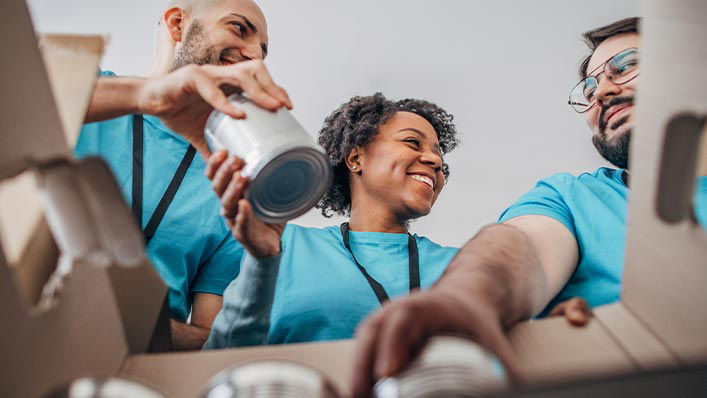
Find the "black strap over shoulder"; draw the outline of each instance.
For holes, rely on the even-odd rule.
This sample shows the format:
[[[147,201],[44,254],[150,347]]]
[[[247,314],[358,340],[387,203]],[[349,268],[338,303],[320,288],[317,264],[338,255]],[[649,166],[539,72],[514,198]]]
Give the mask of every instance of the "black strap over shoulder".
[[[144,149],[144,120],[143,115],[133,115],[133,172],[132,195],[132,209],[138,221],[138,225],[142,226],[143,189]],[[194,158],[196,151],[194,147],[190,145],[180,163],[176,172],[143,231],[143,235],[147,246],[150,242],[173,200]]]
[[[364,267],[358,262],[351,248],[349,240],[349,224],[346,222],[341,224],[340,228],[344,245],[351,254],[355,264],[359,270],[364,276],[381,304],[389,300],[389,297],[381,284],[368,274]],[[412,235],[408,234],[409,273],[409,277],[410,291],[420,288],[419,255],[416,241]]]

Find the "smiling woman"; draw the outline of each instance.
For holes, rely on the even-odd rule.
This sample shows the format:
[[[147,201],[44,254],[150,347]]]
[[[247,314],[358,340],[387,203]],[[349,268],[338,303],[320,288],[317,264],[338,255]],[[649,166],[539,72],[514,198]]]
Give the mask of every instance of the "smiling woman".
[[[242,193],[248,182],[237,172],[244,166],[240,159],[225,160],[225,155],[214,155],[209,162],[209,174],[225,209],[237,209],[235,220],[230,220],[234,234],[248,252],[241,265],[241,272],[224,293],[224,307],[215,320],[206,348],[343,339],[352,337],[359,323],[383,303],[416,289],[429,287],[441,276],[458,249],[438,245],[425,237],[408,234],[408,221],[429,214],[450,172],[442,157],[459,143],[452,115],[430,102],[412,99],[391,102],[381,94],[366,97],[355,97],[340,107],[327,118],[318,138],[335,168],[335,182],[318,206],[327,217],[333,213],[350,214],[349,223],[323,228],[307,228],[294,225],[268,225],[256,219]]]

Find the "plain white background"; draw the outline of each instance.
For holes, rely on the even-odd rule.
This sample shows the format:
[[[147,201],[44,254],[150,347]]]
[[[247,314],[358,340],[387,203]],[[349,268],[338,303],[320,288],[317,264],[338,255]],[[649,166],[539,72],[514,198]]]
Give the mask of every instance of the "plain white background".
[[[295,105],[294,115],[314,136],[331,110],[355,95],[365,95],[380,91],[391,98],[417,97],[435,102],[454,114],[463,144],[444,159],[450,164],[451,177],[430,215],[414,222],[412,230],[444,245],[460,246],[482,226],[495,221],[501,212],[539,179],[558,172],[582,173],[606,165],[591,145],[589,128],[566,104],[568,92],[577,80],[577,66],[587,50],[581,39],[582,32],[624,17],[641,15],[639,0],[552,1],[392,0],[259,0],[269,25],[270,53],[266,62],[275,80],[289,91]],[[60,33],[97,33],[111,35],[101,67],[123,75],[145,75],[151,68],[153,57],[153,29],[167,1],[159,0],[28,0],[37,31]],[[311,227],[338,224],[342,219],[325,219],[315,210],[293,222]]]

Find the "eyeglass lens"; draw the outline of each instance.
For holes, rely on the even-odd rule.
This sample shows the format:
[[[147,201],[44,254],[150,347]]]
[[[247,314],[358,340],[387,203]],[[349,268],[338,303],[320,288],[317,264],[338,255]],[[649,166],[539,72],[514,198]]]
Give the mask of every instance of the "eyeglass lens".
[[[604,64],[602,72],[592,76],[588,76],[577,84],[570,94],[570,103],[576,111],[581,112],[585,111],[591,106],[594,99],[594,95],[598,87],[598,78],[602,73],[615,84],[623,84],[634,78],[638,72],[638,49],[632,48],[623,51],[615,55]]]

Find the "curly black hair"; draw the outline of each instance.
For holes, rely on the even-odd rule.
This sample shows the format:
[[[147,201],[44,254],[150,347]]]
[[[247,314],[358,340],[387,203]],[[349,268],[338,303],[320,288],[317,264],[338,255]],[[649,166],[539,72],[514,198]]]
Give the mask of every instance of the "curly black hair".
[[[335,213],[341,215],[349,215],[351,208],[351,198],[349,172],[345,160],[353,148],[365,146],[378,134],[380,126],[386,123],[395,113],[403,111],[414,113],[426,119],[433,127],[437,134],[441,151],[443,155],[454,149],[459,142],[452,115],[435,104],[427,101],[415,99],[407,99],[392,101],[385,98],[381,92],[370,96],[357,96],[342,105],[326,118],[317,142],[326,150],[334,170],[333,184],[316,206],[325,217],[330,217]],[[449,166],[443,162],[442,169],[445,178],[449,178]]]

